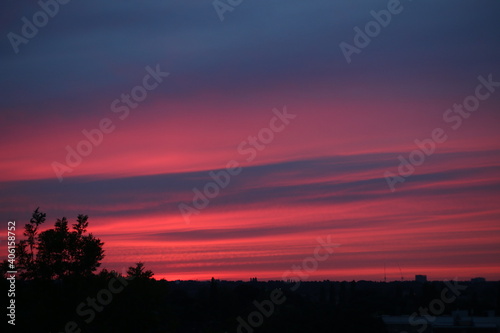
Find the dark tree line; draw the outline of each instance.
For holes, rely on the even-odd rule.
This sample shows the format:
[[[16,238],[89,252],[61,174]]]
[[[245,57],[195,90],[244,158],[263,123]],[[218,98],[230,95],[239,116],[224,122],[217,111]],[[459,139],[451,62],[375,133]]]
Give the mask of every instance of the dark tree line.
[[[104,256],[103,242],[92,234],[87,232],[88,224],[88,215],[79,214],[74,224],[70,228],[66,216],[56,220],[53,228],[40,232],[41,225],[46,221],[46,215],[37,208],[33,213],[30,222],[25,225],[23,234],[26,238],[19,241],[16,245],[16,261],[15,266],[18,273],[18,278],[22,280],[66,280],[72,278],[90,278],[101,265]],[[128,268],[127,275],[150,279],[154,275],[152,271],[145,270],[143,262]],[[0,271],[4,276],[8,269],[8,263],[5,259],[1,264]],[[107,270],[103,270],[102,275],[108,274]]]
[[[18,269],[22,272],[21,277],[27,279],[37,278],[46,279],[62,279],[73,276],[89,277],[100,266],[100,262],[104,257],[103,242],[89,233],[87,235],[88,216],[80,214],[77,218],[76,223],[72,225],[72,230],[69,229],[68,222],[65,217],[56,221],[53,229],[49,229],[40,233],[38,232],[39,226],[45,222],[46,214],[39,212],[38,207],[33,214],[29,224],[26,224],[24,234],[28,238],[19,242],[17,247]]]
[[[6,331],[0,328],[0,332],[36,332],[43,333],[67,331],[66,327],[70,321],[78,325],[73,331],[78,333],[89,332],[139,332],[148,326],[141,322],[141,318],[148,319],[155,304],[144,306],[144,298],[151,299],[161,294],[151,289],[151,284],[155,282],[152,271],[146,269],[142,261],[129,267],[125,277],[118,272],[100,268],[104,255],[104,243],[88,231],[89,223],[87,215],[79,214],[73,224],[64,217],[56,220],[52,228],[43,228],[47,216],[37,208],[24,228],[23,233],[24,237],[19,237],[15,249],[16,258],[14,265],[17,272],[15,282],[16,325],[7,325],[5,320]],[[2,282],[2,290],[8,290],[10,282],[5,279],[12,263],[5,259],[0,265],[0,273],[4,278]],[[87,320],[89,316],[82,316],[81,313],[95,312],[91,320]],[[113,296],[113,301],[108,300],[104,294]],[[92,304],[97,304],[95,309]]]

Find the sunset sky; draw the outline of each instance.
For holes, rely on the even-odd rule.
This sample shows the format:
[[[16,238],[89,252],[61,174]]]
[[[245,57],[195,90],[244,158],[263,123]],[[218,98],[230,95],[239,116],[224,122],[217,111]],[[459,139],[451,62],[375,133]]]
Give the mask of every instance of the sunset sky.
[[[500,280],[500,2],[496,1],[402,1],[389,23],[347,62],[340,46],[342,42],[355,46],[355,26],[364,31],[366,23],[375,20],[370,11],[387,10],[389,1],[310,1],[244,0],[220,18],[211,0],[72,1],[60,6],[57,13],[15,52],[8,33],[22,34],[23,16],[30,22],[41,7],[35,0],[24,4],[11,0],[1,5],[0,18],[0,113],[0,227],[0,258],[5,259],[7,220],[17,220],[17,238],[36,207],[47,214],[45,228],[52,227],[56,219],[66,216],[72,223],[78,214],[89,214],[89,231],[105,242],[103,268],[121,271],[141,260],[155,273],[155,278],[207,280],[213,277],[232,280],[276,279],[314,253],[320,236],[341,245],[305,280],[383,280],[385,267],[388,280],[413,279],[415,274],[426,274],[432,280],[482,276],[490,280]],[[391,192],[385,174],[398,175],[399,155],[408,160],[417,140],[429,142],[436,128],[446,140],[435,144],[431,154],[415,153],[411,156],[424,156],[424,161]],[[214,181],[209,173],[224,174],[228,163],[242,168],[204,207],[186,218],[179,207],[192,206],[196,192]],[[101,126],[109,132],[94,136],[91,152],[69,167],[67,159],[68,150],[86,149],[84,131],[91,132]],[[473,112],[448,111],[479,93],[483,97]],[[122,97],[147,92],[142,101],[125,103]],[[68,168],[57,176],[62,164]]]

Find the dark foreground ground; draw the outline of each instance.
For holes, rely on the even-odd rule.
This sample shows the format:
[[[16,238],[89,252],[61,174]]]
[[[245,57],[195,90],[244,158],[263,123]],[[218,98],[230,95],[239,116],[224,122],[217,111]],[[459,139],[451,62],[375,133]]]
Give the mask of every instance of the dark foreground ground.
[[[450,314],[455,310],[467,310],[476,315],[491,315],[492,311],[500,312],[500,282],[455,282],[446,284],[442,282],[393,282],[387,283],[363,281],[353,282],[334,282],[330,281],[293,283],[279,281],[259,282],[255,280],[248,282],[234,282],[213,280],[205,282],[138,279],[129,280],[111,275],[65,281],[16,281],[15,330],[8,324],[8,331],[23,332],[178,332],[182,333],[199,332],[237,332],[241,333],[312,332],[389,332],[382,319],[382,315],[411,315],[444,303],[444,309],[438,308],[440,316]],[[4,280],[3,290],[9,290],[8,282]],[[4,325],[9,318],[4,315]]]

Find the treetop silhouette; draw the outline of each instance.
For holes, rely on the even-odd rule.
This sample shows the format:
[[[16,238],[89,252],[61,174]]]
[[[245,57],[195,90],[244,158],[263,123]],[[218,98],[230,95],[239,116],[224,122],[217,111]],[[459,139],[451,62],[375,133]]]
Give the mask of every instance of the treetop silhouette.
[[[141,279],[151,279],[154,274],[151,270],[145,270],[144,263],[140,262],[138,262],[134,268],[134,266],[130,266],[127,271],[127,276],[130,277]]]
[[[101,265],[100,261],[104,258],[103,242],[90,233],[86,233],[88,225],[88,215],[79,214],[75,222],[72,226],[73,231],[70,231],[66,217],[56,220],[54,228],[39,232],[39,226],[45,222],[47,214],[40,212],[38,207],[33,213],[29,223],[25,225],[24,236],[28,237],[18,243],[16,251],[18,260],[17,266],[21,279],[62,279],[73,276],[89,277]]]

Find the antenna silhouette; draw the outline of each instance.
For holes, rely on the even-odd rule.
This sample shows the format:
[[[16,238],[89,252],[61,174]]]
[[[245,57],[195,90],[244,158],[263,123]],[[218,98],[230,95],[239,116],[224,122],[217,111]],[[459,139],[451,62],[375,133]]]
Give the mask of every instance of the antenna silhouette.
[[[399,263],[397,264],[400,272],[401,277],[401,281],[405,280],[404,279],[403,276]]]

